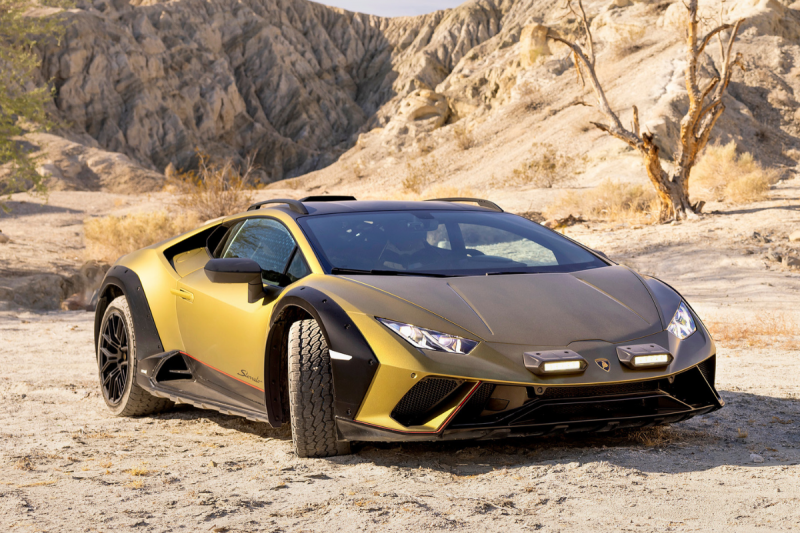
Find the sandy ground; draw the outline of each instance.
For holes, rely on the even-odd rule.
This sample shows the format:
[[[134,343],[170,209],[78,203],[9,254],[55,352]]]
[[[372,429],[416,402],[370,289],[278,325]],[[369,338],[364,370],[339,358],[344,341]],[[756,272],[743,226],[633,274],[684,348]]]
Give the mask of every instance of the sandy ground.
[[[437,529],[480,531],[754,531],[800,530],[800,382],[792,371],[800,368],[799,342],[748,347],[719,346],[718,387],[727,403],[726,409],[659,431],[447,444],[356,445],[354,455],[322,460],[301,460],[292,454],[289,429],[269,429],[261,424],[183,406],[156,417],[121,419],[110,417],[98,392],[93,354],[91,313],[0,310],[0,529],[19,531],[411,531]],[[796,254],[800,243],[790,243],[788,233],[800,227],[800,182],[783,182],[771,200],[742,208],[717,206],[721,214],[673,226],[590,225],[569,227],[568,234],[645,273],[654,273],[681,291],[705,319],[747,322],[762,311],[778,312],[800,324],[800,273],[764,258],[770,248]],[[163,200],[94,193],[54,193],[48,206],[18,205],[13,216],[0,218],[0,228],[15,241],[0,248],[4,273],[75,268],[82,260],[82,219],[93,214],[159,207]],[[752,237],[755,231],[770,238],[769,244]]]

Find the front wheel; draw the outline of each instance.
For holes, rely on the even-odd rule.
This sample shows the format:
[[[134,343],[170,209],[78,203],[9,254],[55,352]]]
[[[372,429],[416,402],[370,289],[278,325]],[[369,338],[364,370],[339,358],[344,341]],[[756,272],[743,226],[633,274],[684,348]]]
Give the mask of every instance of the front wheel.
[[[113,300],[106,309],[102,319],[97,346],[97,359],[100,385],[104,400],[110,411],[116,416],[142,416],[156,413],[168,408],[173,404],[170,400],[153,396],[136,384],[135,378],[136,368],[136,339],[131,312],[127,300],[123,295]]]
[[[288,380],[290,413],[294,448],[299,457],[327,457],[349,452],[349,443],[338,441],[334,412],[333,381],[328,347],[319,326],[315,320],[303,320],[293,323],[290,328],[288,343]]]

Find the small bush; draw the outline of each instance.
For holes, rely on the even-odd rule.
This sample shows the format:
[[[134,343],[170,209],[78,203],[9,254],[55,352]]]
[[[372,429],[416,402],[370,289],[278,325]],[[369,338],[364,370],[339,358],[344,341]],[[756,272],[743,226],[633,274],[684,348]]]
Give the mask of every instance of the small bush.
[[[402,181],[402,188],[405,193],[419,194],[431,183],[436,180],[440,173],[440,169],[438,161],[433,156],[424,158],[417,164],[407,162],[406,167],[406,175]]]
[[[113,264],[118,258],[131,252],[181,234],[198,226],[202,222],[195,213],[169,213],[165,211],[157,212],[131,214],[120,217],[112,216],[89,219],[84,222],[84,231],[88,258]]]
[[[650,188],[642,185],[606,180],[593,189],[579,192],[573,191],[564,192],[553,204],[543,211],[546,218],[559,218],[570,215],[581,215],[590,219],[609,221],[626,221],[640,223],[655,223],[658,219],[659,208],[656,193]]]
[[[472,133],[472,129],[467,127],[464,123],[460,123],[453,126],[453,135],[457,146],[464,151],[468,150],[475,145],[475,140]]]
[[[800,337],[800,326],[787,313],[771,312],[758,312],[752,319],[745,321],[735,321],[728,319],[722,319],[712,318],[704,322],[715,341],[730,346],[790,346],[787,342],[790,337]]]
[[[179,208],[197,213],[200,219],[209,220],[243,211],[252,203],[253,193],[250,178],[255,168],[251,158],[241,168],[230,160],[220,163],[212,163],[208,154],[199,154],[200,163],[197,171],[178,172],[168,177],[167,185],[180,195],[177,202]]]
[[[708,146],[692,170],[690,177],[690,193],[692,198],[707,201],[724,201],[732,203],[747,203],[766,199],[771,185],[780,180],[781,174],[777,169],[766,169],[756,161],[750,153],[737,154],[737,147],[733,141],[725,145],[716,145]]]
[[[503,180],[496,180],[495,186],[515,187],[530,186],[537,188],[550,188],[571,178],[582,171],[586,163],[586,158],[582,156],[578,157],[562,153],[549,144],[545,143],[538,143],[533,145],[535,155],[525,161]]]

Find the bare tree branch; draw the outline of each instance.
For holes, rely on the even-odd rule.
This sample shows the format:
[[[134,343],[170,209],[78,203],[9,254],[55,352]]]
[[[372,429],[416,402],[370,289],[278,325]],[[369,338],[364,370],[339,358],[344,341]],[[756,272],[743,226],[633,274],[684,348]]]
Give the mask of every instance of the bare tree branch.
[[[710,41],[715,35],[732,27],[730,24],[724,24],[710,31],[702,40],[700,45],[697,50],[697,55],[701,55]]]
[[[703,89],[700,100],[701,104],[703,102],[720,81],[719,77],[713,77],[708,83],[705,89]]]
[[[639,114],[637,106],[634,105],[632,109],[633,109],[633,132],[637,137],[641,137],[639,119]]]

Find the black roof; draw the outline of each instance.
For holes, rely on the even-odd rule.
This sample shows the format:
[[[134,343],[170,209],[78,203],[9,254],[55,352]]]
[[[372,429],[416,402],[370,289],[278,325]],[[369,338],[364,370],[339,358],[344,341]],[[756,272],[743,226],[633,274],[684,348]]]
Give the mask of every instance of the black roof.
[[[367,201],[346,200],[340,201],[302,201],[290,200],[286,201],[278,200],[272,200],[263,203],[265,208],[281,209],[288,212],[296,217],[355,212],[396,211],[429,210],[468,211],[503,211],[498,207],[494,209],[468,203],[449,201],[385,201],[381,200]],[[262,203],[258,203],[251,207],[251,210],[258,209]],[[493,206],[490,202],[482,201]]]

